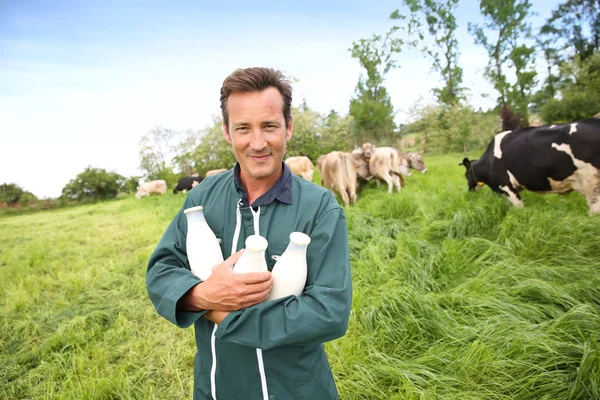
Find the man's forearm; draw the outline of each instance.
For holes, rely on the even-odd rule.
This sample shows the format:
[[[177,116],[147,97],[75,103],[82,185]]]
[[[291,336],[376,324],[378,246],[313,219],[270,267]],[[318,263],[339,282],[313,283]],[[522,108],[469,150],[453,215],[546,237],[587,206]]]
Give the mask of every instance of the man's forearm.
[[[219,324],[226,318],[229,313],[230,312],[224,311],[217,311],[213,310],[208,312],[204,314],[204,317],[217,324]]]

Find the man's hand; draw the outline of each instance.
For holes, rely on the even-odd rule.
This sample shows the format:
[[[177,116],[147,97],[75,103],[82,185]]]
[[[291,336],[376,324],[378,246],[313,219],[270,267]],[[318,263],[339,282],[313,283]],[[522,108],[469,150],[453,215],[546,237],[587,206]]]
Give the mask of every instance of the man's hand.
[[[272,288],[273,281],[270,272],[237,274],[233,270],[233,266],[242,254],[242,249],[217,266],[213,267],[212,273],[208,279],[189,290],[179,301],[179,305],[184,309],[192,311],[208,310],[225,311],[233,311],[249,307],[266,300]]]

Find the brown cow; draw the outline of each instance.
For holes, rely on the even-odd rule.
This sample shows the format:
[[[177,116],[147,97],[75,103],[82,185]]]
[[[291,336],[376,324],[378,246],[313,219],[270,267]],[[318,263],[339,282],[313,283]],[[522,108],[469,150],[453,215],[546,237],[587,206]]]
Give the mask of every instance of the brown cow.
[[[394,149],[399,152],[399,156],[407,160],[410,168],[423,173],[427,173],[428,170],[421,154],[414,152],[406,153],[398,151],[400,150]]]
[[[359,164],[349,153],[334,151],[325,155],[321,156],[317,159],[317,166],[321,172],[322,185],[330,189],[335,194],[334,189],[339,192],[346,207],[351,203],[356,203],[357,171]]]
[[[206,177],[219,174],[220,173],[228,171],[228,169],[224,168],[220,168],[222,169],[218,169],[210,170],[205,173],[205,177]]]
[[[152,194],[162,194],[166,193],[167,187],[165,180],[155,180],[140,184],[140,186],[135,196],[136,198],[140,199],[144,196],[148,196]]]
[[[295,157],[290,157],[284,161],[288,167],[289,167],[292,173],[301,177],[308,181],[312,181],[313,176],[314,166],[309,158],[305,156],[297,156]]]
[[[400,153],[397,149],[390,147],[376,147],[369,143],[365,143],[362,147],[362,155],[364,159],[368,161],[369,171],[374,178],[384,180],[388,185],[388,193],[392,193],[394,185],[399,193],[404,181],[402,176],[411,176],[409,169],[409,161],[401,157]]]

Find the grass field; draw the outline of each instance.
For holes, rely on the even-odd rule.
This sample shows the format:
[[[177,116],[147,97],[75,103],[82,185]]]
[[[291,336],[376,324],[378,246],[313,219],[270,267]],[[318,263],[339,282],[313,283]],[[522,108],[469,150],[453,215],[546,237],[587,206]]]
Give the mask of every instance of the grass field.
[[[600,399],[600,216],[589,217],[584,198],[576,193],[565,196],[522,193],[526,207],[518,210],[486,187],[481,193],[467,193],[463,167],[456,166],[462,155],[427,158],[429,174],[411,176],[401,193],[387,194],[387,187],[370,184],[361,194],[356,205],[347,208],[354,287],[353,308],[347,335],[326,345],[341,399]],[[180,330],[158,316],[147,297],[144,282],[147,259],[168,224],[183,202],[184,196],[168,194],[158,197],[122,200],[18,216],[0,217],[0,399],[191,399],[194,346],[192,329]]]

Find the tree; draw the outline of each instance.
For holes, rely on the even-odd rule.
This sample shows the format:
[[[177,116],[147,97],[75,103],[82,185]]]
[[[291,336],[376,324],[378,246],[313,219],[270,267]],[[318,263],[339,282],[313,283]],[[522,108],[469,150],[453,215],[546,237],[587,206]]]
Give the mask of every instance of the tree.
[[[197,168],[195,163],[194,154],[193,156],[194,151],[199,144],[202,135],[202,131],[190,129],[177,135],[179,139],[177,144],[171,147],[175,154],[172,160],[172,163],[174,167],[183,172],[184,176],[189,176],[196,171]]]
[[[193,151],[191,155],[194,161],[197,172],[203,175],[209,170],[224,168],[232,168],[235,164],[236,160],[230,145],[228,144],[223,136],[222,116],[213,116],[213,123],[202,130],[201,137],[198,145]]]
[[[93,200],[102,200],[116,197],[126,180],[123,176],[114,172],[108,172],[104,169],[88,167],[83,172],[79,174],[66,185],[63,188],[61,198],[68,200],[80,201]]]
[[[523,42],[531,36],[531,26],[526,20],[531,14],[529,0],[480,0],[480,9],[485,18],[483,26],[469,23],[469,31],[475,38],[475,43],[483,46],[488,53],[489,61],[485,69],[485,75],[499,93],[498,104],[503,109],[507,107],[517,111],[521,127],[528,126],[528,109],[531,93],[535,83],[536,72],[532,65],[534,60],[533,55],[534,49]],[[515,76],[515,83],[510,83],[506,74],[506,69],[511,69]],[[492,32],[497,35],[497,40],[492,38]],[[490,31],[490,37],[486,36],[486,31]]]
[[[540,114],[546,123],[564,123],[594,116],[600,109],[600,53],[597,53],[583,61],[577,57],[571,62],[564,63],[561,67],[562,73],[566,77],[564,86],[561,90],[561,98],[553,98],[544,103],[541,107]]]
[[[19,202],[19,200],[25,191],[18,185],[14,183],[4,183],[0,185],[0,203],[5,203],[13,205]]]
[[[557,51],[563,54],[563,61],[578,57],[581,61],[585,61],[595,53],[600,52],[600,1],[596,0],[566,0],[553,11],[551,16],[540,30],[540,35],[545,36],[547,40],[553,43]]]
[[[139,183],[142,177],[140,176],[132,176],[124,180],[121,190],[126,193],[135,193],[139,187]]]
[[[173,130],[157,125],[146,134],[142,136],[139,142],[140,148],[139,152],[140,158],[140,168],[148,179],[157,179],[161,171],[167,168],[170,162],[170,157],[173,151],[173,147],[172,143],[179,133]]]
[[[439,73],[444,83],[443,88],[435,88],[434,91],[440,103],[450,106],[456,105],[463,96],[464,89],[462,86],[463,70],[458,65],[458,42],[456,36],[457,23],[454,15],[459,0],[403,0],[404,4],[410,9],[410,20],[408,24],[408,29],[410,34],[418,37],[418,41],[412,42],[425,54],[432,60],[432,69]],[[399,10],[395,10],[389,17],[394,20],[404,20],[407,18],[401,14]],[[423,25],[427,25],[427,32],[434,43],[427,43]]]
[[[384,86],[385,76],[391,69],[396,67],[397,63],[392,58],[394,54],[400,52],[404,40],[393,37],[398,28],[392,28],[385,36],[375,35],[369,39],[361,39],[357,42],[353,42],[352,46],[349,50],[353,58],[357,59],[366,72],[366,76],[361,73],[355,92],[356,97],[351,99],[349,111],[356,124],[359,140],[367,139],[380,142],[382,138],[392,136],[395,128],[393,107],[388,92]]]
[[[317,112],[310,109],[304,100],[303,104],[297,108],[292,106],[293,130],[293,136],[290,142],[288,142],[286,150],[286,157],[305,155],[314,161],[320,153],[319,140],[321,134],[322,120],[322,116]]]

